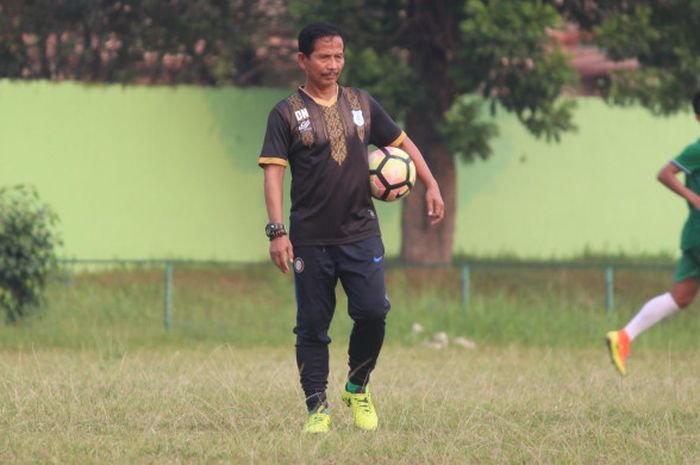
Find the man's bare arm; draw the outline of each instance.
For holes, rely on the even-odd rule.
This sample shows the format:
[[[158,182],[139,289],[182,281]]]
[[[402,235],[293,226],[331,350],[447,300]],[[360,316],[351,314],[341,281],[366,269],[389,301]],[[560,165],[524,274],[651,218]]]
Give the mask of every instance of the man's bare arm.
[[[271,164],[264,167],[264,190],[266,207],[270,223],[283,223],[283,199],[285,166]],[[292,245],[287,235],[282,235],[270,241],[269,253],[272,260],[275,264],[283,273],[287,273],[289,269],[288,263],[292,261],[294,257]]]
[[[409,155],[415,164],[417,176],[426,187],[426,194],[425,198],[428,214],[431,219],[431,226],[438,223],[444,218],[444,202],[441,195],[439,187],[419,149],[407,135],[399,147]]]

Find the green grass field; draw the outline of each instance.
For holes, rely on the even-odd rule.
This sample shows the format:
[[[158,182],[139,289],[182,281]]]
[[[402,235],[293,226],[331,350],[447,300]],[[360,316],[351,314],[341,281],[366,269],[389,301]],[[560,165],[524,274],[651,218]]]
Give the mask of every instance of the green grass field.
[[[380,417],[380,430],[367,434],[352,429],[349,411],[338,400],[346,369],[345,351],[350,324],[342,298],[333,324],[330,392],[333,431],[325,437],[304,437],[300,433],[304,410],[293,353],[293,293],[290,280],[266,265],[241,269],[188,267],[175,269],[173,327],[167,331],[162,324],[163,270],[144,268],[64,274],[49,286],[47,307],[17,327],[0,327],[0,464],[70,463],[75,464],[314,464],[521,464],[696,463],[700,452],[700,363],[697,338],[700,322],[692,308],[648,332],[635,343],[627,377],[622,380],[612,369],[601,341],[606,330],[620,325],[648,298],[668,287],[668,272],[619,272],[616,281],[616,311],[609,315],[604,312],[604,281],[600,272],[579,270],[475,270],[470,308],[459,306],[459,273],[454,270],[390,270],[387,277],[392,302],[386,344],[373,379],[373,392]],[[453,345],[439,351],[423,344],[437,330],[474,340],[477,348],[467,349]],[[410,332],[414,322],[427,328],[423,335]]]

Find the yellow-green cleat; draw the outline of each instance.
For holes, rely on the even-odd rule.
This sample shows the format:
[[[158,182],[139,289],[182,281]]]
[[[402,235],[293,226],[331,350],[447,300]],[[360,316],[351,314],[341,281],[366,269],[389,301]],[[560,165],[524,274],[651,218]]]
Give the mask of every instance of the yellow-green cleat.
[[[303,427],[303,433],[316,434],[328,433],[330,429],[331,418],[328,410],[325,406],[321,406],[316,410],[308,415]]]
[[[630,342],[629,338],[624,330],[618,331],[611,331],[606,334],[606,343],[611,360],[613,364],[621,376],[626,376],[626,368],[625,363],[630,351]]]
[[[354,419],[354,424],[357,428],[368,431],[372,431],[376,429],[378,425],[378,418],[368,389],[366,388],[364,393],[351,393],[344,387],[341,396],[342,400],[351,408]]]

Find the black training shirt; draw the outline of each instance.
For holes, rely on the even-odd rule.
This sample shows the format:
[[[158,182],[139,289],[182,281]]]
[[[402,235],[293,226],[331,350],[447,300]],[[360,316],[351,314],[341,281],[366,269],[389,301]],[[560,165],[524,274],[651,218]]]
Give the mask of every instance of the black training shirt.
[[[370,143],[376,146],[399,145],[406,136],[381,106],[365,90],[339,87],[336,102],[317,102],[301,89],[277,104],[269,114],[266,133],[258,163],[263,167],[268,164],[289,165],[292,173],[290,223],[290,239],[294,245],[328,245],[348,243],[380,234],[378,222],[370,192],[367,148]]]

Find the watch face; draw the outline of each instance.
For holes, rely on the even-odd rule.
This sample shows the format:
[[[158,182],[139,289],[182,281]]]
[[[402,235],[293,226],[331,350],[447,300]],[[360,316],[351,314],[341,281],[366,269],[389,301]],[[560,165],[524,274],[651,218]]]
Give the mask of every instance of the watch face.
[[[265,232],[268,237],[272,237],[276,232],[284,228],[283,227],[283,226],[278,224],[272,223],[265,226]]]

